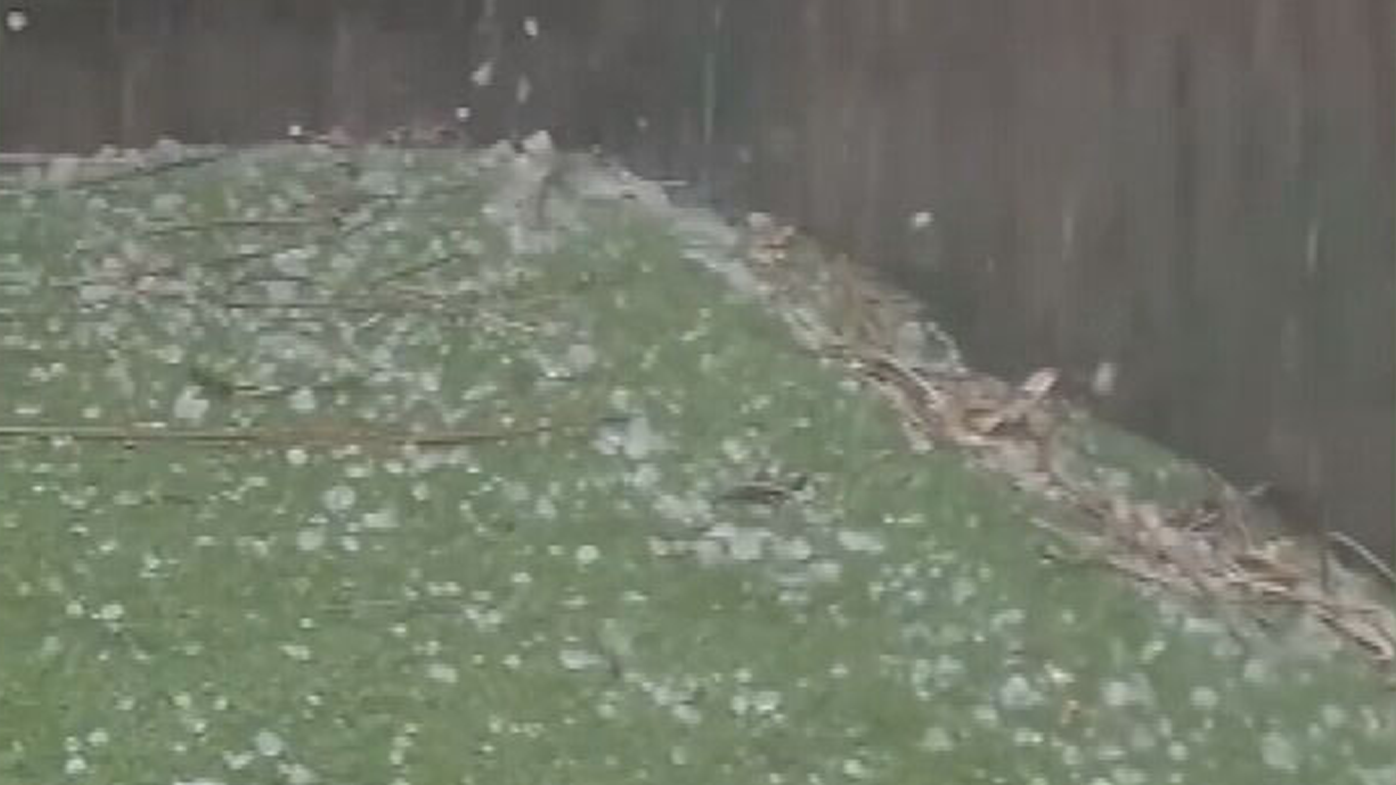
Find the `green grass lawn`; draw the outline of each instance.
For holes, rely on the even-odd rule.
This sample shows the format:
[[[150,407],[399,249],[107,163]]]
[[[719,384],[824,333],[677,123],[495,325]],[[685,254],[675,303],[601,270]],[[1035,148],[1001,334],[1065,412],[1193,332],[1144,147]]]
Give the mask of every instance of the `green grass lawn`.
[[[1102,570],[1045,561],[1034,517],[1059,515],[946,452],[912,453],[890,409],[799,349],[782,323],[693,259],[722,249],[637,203],[592,199],[517,212],[508,163],[455,152],[356,151],[352,168],[328,151],[286,146],[245,152],[211,164],[79,188],[6,190],[0,205],[0,425],[53,435],[0,440],[0,783],[369,783],[1044,783],[1396,783],[1396,702],[1361,658],[1251,631],[1214,612],[1151,596]],[[810,477],[808,486],[777,507],[721,500],[722,493],[762,472]],[[81,428],[132,428],[153,422],[183,432],[260,434],[246,443],[168,439],[73,438]],[[454,445],[401,446],[407,433],[453,435]]]

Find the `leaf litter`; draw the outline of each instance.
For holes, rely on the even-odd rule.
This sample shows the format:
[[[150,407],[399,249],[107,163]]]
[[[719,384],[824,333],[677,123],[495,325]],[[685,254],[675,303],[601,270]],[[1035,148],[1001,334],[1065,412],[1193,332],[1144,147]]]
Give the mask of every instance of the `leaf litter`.
[[[828,258],[815,243],[767,214],[753,213],[747,218],[743,260],[764,287],[757,289],[811,352],[836,359],[888,401],[900,414],[908,440],[924,451],[937,445],[965,449],[975,462],[1010,479],[1016,486],[1084,513],[1092,525],[1087,530],[1052,527],[1078,549],[1078,560],[1106,565],[1140,580],[1214,601],[1266,609],[1285,606],[1318,620],[1386,668],[1396,659],[1396,615],[1374,582],[1337,564],[1329,553],[1302,548],[1294,538],[1281,532],[1250,497],[1209,472],[1207,494],[1167,506],[1082,477],[1078,470],[1084,456],[1070,454],[1069,429],[1088,415],[1051,394],[1057,380],[1057,369],[1040,368],[1016,387],[967,369],[953,342],[938,326],[922,317],[918,305],[842,257]],[[1390,580],[1390,572],[1369,555],[1368,563]],[[927,335],[935,337],[933,350],[924,342]]]

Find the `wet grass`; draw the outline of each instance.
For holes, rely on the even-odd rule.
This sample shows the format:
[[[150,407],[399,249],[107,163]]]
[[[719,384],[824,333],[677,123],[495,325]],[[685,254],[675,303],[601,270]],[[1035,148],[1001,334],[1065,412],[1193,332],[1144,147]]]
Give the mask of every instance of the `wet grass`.
[[[889,410],[798,349],[779,323],[685,256],[696,253],[686,232],[625,203],[582,202],[550,233],[520,230],[508,165],[450,153],[362,152],[350,168],[327,151],[273,149],[96,189],[7,194],[0,203],[0,281],[6,286],[0,358],[0,424],[164,424],[186,428],[374,428],[378,439],[268,446],[35,439],[0,442],[0,781],[133,783],[1100,782],[1396,782],[1392,701],[1358,657],[1311,652],[1199,609],[1154,600],[1100,570],[1045,561],[1032,518],[1063,513],[1040,507],[948,454],[911,454]],[[776,507],[720,501],[722,493],[760,473],[808,475],[809,485]],[[567,428],[434,450],[390,444],[412,432],[518,431],[545,418]]]

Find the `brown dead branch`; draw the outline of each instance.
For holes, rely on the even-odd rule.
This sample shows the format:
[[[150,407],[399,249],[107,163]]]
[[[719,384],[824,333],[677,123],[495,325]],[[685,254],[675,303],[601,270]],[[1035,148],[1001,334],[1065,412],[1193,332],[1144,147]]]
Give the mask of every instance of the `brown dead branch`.
[[[490,430],[453,430],[428,433],[356,428],[247,428],[207,429],[167,428],[148,425],[115,426],[59,425],[0,425],[0,439],[37,439],[105,442],[118,442],[129,445],[154,442],[171,443],[267,446],[301,445],[310,446],[338,446],[360,444],[379,444],[409,446],[424,448],[451,448],[473,443],[508,441],[552,432],[588,429],[600,422],[599,418],[570,421],[555,421],[545,418],[528,425]]]

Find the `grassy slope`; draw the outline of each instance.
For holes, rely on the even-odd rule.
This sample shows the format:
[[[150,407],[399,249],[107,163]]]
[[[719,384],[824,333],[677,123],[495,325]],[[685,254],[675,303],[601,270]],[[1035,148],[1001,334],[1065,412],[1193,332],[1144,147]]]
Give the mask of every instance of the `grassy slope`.
[[[625,415],[588,428],[432,452],[383,447],[137,445],[37,440],[0,443],[0,782],[140,783],[931,782],[1300,783],[1396,780],[1392,702],[1356,658],[1300,655],[1230,631],[1215,618],[1155,601],[1092,569],[1042,563],[1029,517],[1046,512],[947,455],[913,456],[887,409],[796,349],[782,327],[683,256],[684,244],[668,226],[621,205],[593,205],[557,249],[514,255],[505,230],[484,214],[493,174],[451,154],[370,153],[354,189],[323,153],[277,149],[99,189],[5,196],[0,204],[0,282],[7,294],[0,357],[1,424],[124,423],[189,416],[188,425],[479,428]],[[713,496],[768,464],[812,475],[810,491],[778,510],[712,503]],[[216,219],[300,215],[335,192],[382,195],[347,213],[355,228],[213,225]],[[117,266],[173,264],[165,296],[93,284],[99,259]],[[226,308],[218,300],[266,301],[353,299],[355,309]],[[233,254],[274,247],[307,249],[270,257]]]

